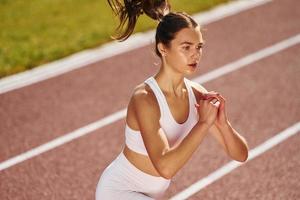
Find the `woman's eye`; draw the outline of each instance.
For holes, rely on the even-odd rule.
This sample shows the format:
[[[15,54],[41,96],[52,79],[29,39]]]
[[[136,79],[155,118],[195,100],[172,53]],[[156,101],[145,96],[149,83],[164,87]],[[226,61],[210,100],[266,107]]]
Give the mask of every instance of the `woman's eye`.
[[[189,51],[191,47],[189,46],[183,46],[183,48],[184,50]],[[198,50],[202,49],[204,47],[201,45],[194,47]]]
[[[189,46],[185,46],[183,47],[185,50],[189,50],[191,48]]]
[[[199,50],[204,46],[197,46],[197,49]]]

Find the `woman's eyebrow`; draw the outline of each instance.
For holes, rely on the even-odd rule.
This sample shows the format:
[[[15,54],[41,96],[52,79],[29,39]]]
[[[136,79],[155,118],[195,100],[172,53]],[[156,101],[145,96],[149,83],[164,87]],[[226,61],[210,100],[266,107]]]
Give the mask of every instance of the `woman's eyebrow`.
[[[181,42],[180,45],[186,44],[190,45],[194,44],[192,42],[184,41],[185,42]],[[199,42],[198,45],[203,45],[205,43],[203,42]]]

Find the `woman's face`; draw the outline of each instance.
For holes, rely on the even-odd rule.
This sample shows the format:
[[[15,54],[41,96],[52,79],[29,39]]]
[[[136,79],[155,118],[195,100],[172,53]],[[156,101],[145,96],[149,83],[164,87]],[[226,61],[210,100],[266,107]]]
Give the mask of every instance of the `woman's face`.
[[[169,48],[164,48],[165,51],[162,53],[166,54],[163,57],[167,66],[170,67],[177,72],[185,74],[190,74],[194,72],[199,65],[202,54],[203,40],[202,35],[200,31],[200,27],[198,25],[196,28],[190,27],[192,28],[185,28],[179,31],[171,42]]]

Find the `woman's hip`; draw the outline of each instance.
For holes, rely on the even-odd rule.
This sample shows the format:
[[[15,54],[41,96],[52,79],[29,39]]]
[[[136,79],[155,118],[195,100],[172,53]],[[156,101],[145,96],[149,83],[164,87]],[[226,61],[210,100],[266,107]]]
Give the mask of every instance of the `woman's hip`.
[[[137,168],[131,163],[127,159],[122,151],[118,156],[103,172],[98,182],[96,196],[99,195],[101,196],[101,193],[109,193],[120,194],[124,199],[124,192],[132,193],[133,192],[144,194],[150,197],[156,198],[162,196],[165,191],[168,188],[171,181],[162,177],[153,176],[142,171]]]

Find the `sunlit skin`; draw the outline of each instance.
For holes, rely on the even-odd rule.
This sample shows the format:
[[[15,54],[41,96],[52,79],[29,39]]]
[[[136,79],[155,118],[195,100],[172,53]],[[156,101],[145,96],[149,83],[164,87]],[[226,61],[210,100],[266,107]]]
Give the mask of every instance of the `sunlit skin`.
[[[186,121],[189,113],[188,100],[188,94],[184,83],[183,78],[194,73],[198,69],[201,60],[204,42],[200,30],[200,26],[195,27],[184,28],[177,33],[168,47],[160,43],[158,45],[158,49],[162,56],[160,69],[154,77],[162,90],[167,100],[171,112],[174,118],[178,123],[182,123]],[[193,82],[193,88],[198,104],[195,105],[199,112],[204,115],[202,108],[205,106],[208,113],[217,112],[213,121],[215,122],[208,129],[229,157],[235,160],[242,162],[246,161],[248,156],[248,146],[244,138],[231,126],[226,113],[225,98],[217,92],[212,91],[208,92],[204,87],[197,83]],[[156,176],[163,176],[171,179],[190,157],[187,156],[177,160],[172,158],[180,154],[184,155],[183,151],[194,151],[187,145],[185,150],[175,149],[175,147],[169,147],[168,143],[164,135],[161,133],[155,138],[151,132],[151,136],[144,135],[143,139],[148,152],[149,157],[133,152],[125,146],[124,153],[128,160],[141,170],[149,174]],[[128,106],[126,120],[128,125],[135,130],[154,130],[159,131],[159,120],[160,114],[156,98],[151,90],[146,84],[142,83],[136,87]],[[164,159],[169,161],[162,165],[169,166],[168,173],[161,173],[158,163],[169,150],[169,157]],[[143,114],[145,118],[151,118],[156,124],[146,122],[141,126],[140,119]],[[138,114],[140,106],[143,110],[142,114]],[[149,103],[143,105],[143,101]],[[150,143],[151,148],[147,147]]]
[[[189,64],[194,64],[199,65],[202,55],[202,50],[204,42],[203,43],[202,35],[200,31],[200,27],[199,26],[195,28],[185,28],[180,31],[176,34],[175,39],[170,42],[169,48],[160,43],[158,46],[159,50],[163,56],[162,61],[162,68],[160,69],[169,70],[168,74],[173,76],[182,78],[187,75],[194,73],[196,69],[196,67],[189,66]]]

